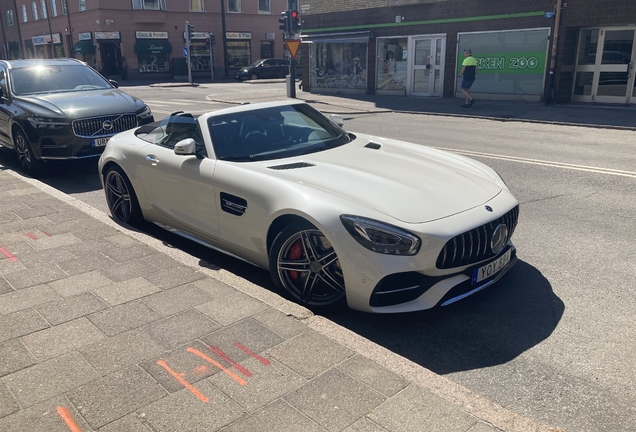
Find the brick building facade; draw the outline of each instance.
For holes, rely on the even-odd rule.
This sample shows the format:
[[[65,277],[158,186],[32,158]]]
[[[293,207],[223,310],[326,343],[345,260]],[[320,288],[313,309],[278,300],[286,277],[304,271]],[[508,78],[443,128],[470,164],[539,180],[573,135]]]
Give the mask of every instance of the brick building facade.
[[[425,0],[379,0],[342,2],[334,0],[302,0],[301,5],[303,42],[303,83],[305,90],[316,92],[364,92],[372,94],[401,94],[407,96],[453,97],[457,92],[456,77],[461,65],[463,48],[471,48],[479,63],[478,78],[472,90],[482,98],[499,99],[577,101],[618,103],[636,103],[636,96],[633,59],[636,55],[636,1],[598,0],[517,0],[495,1]],[[556,4],[561,6],[559,15]]]

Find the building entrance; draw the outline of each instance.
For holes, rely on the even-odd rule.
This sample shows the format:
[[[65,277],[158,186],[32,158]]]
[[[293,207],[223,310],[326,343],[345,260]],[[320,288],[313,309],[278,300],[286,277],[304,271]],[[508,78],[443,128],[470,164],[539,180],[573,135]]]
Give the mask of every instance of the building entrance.
[[[409,38],[408,52],[413,54],[409,63],[409,71],[407,85],[407,95],[411,96],[431,96],[442,97],[443,87],[443,77],[445,45],[446,37],[441,35],[435,36],[414,36]]]

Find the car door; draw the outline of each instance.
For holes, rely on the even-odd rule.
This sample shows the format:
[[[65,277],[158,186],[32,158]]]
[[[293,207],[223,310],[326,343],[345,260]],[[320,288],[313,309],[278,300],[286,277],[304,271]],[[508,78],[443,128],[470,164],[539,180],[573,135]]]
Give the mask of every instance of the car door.
[[[289,68],[290,64],[289,61],[285,60],[280,60],[278,61],[279,63],[277,68],[278,70],[278,77],[285,78],[289,73]]]
[[[261,78],[274,78],[276,73],[276,67],[273,59],[268,59],[263,62],[261,69],[262,69],[262,73],[258,73]]]
[[[9,95],[6,76],[6,72],[4,68],[0,67],[0,144],[9,147],[13,147],[10,131],[11,127],[10,95]]]
[[[138,173],[148,199],[154,210],[162,215],[174,228],[183,229],[195,235],[199,235],[212,241],[218,237],[218,221],[213,181],[216,161],[207,157],[198,124],[191,116],[177,116],[168,120],[164,137],[153,144],[144,147],[137,154]],[[186,138],[194,139],[202,157],[191,155],[177,155],[174,151],[175,144]]]

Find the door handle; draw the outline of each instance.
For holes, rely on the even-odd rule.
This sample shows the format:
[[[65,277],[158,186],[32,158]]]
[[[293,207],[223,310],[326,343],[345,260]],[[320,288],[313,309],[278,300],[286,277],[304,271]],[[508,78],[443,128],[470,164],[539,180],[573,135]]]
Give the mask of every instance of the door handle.
[[[146,158],[146,160],[152,163],[152,165],[156,165],[159,163],[159,159],[156,156],[152,155],[147,155]]]

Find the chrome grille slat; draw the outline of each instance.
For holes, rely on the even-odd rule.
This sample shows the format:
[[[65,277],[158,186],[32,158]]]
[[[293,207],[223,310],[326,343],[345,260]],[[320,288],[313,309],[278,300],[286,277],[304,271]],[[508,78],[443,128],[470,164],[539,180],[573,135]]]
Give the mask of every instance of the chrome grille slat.
[[[448,241],[440,252],[436,264],[437,268],[442,269],[455,268],[473,264],[490,258],[495,256],[490,247],[490,240],[496,226],[504,222],[508,228],[508,235],[505,242],[509,241],[518,223],[519,211],[519,207],[517,206],[497,219],[456,236]]]
[[[137,126],[137,118],[135,114],[116,114],[118,115],[113,115],[79,119],[73,121],[72,124],[73,131],[76,136],[83,138],[97,138],[105,136],[110,136],[133,128]],[[106,120],[112,122],[113,128],[107,131],[103,129],[103,125]]]

